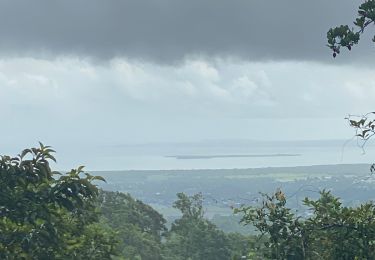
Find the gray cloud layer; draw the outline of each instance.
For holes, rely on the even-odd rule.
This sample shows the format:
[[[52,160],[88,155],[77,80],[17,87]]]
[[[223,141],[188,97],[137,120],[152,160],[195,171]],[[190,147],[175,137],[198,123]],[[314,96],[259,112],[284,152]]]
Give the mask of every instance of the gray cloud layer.
[[[152,60],[159,62],[174,62],[191,55],[216,56],[233,56],[248,60],[314,60],[323,61],[330,60],[330,52],[325,46],[325,34],[330,26],[351,22],[359,3],[351,0],[236,0],[116,0],[66,0],[62,1],[24,0],[0,0],[0,54],[5,55],[33,55],[44,53],[55,55],[79,55],[102,59],[109,59],[119,56]],[[360,57],[368,51],[368,47],[363,50],[356,50],[354,57]]]

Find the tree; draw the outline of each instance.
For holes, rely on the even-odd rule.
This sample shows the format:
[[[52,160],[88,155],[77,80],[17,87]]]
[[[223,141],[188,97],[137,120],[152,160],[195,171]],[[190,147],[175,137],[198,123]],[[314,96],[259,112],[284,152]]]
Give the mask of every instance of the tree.
[[[173,260],[184,259],[198,260],[202,259],[209,260],[230,259],[231,253],[228,239],[223,231],[218,230],[216,226],[204,218],[203,203],[203,199],[202,194],[197,194],[192,196],[188,196],[183,193],[177,193],[178,200],[174,203],[174,207],[180,210],[182,214],[181,218],[172,223],[172,226],[166,237],[166,242],[164,246],[164,253],[165,259],[175,259]]]
[[[162,246],[161,244],[162,236],[167,230],[165,226],[166,220],[156,211],[152,207],[132,198],[129,194],[118,192],[101,191],[99,198],[99,206],[104,220],[109,226],[117,231],[118,236],[121,241],[119,248],[121,255],[128,259],[157,260],[162,258],[161,254]]]
[[[359,6],[358,11],[358,15],[354,22],[355,28],[351,28],[347,25],[343,25],[333,28],[329,29],[327,36],[328,42],[328,46],[333,52],[333,57],[340,53],[342,47],[346,48],[350,51],[354,45],[358,44],[360,37],[369,26],[375,24],[375,0],[367,0]],[[375,35],[371,41],[375,42]]]
[[[96,209],[96,199],[99,191],[92,181],[105,179],[83,172],[83,166],[66,174],[62,174],[51,170],[49,162],[55,160],[53,155],[54,151],[48,146],[40,144],[39,148],[26,149],[19,155],[15,157],[5,156],[0,156],[0,259],[80,259],[90,257],[94,259],[108,259],[115,254],[116,241],[111,231],[103,230],[98,224],[98,213]]]
[[[333,196],[330,192],[322,191],[319,199],[313,200],[306,198],[304,201],[305,206],[310,207],[310,215],[307,217],[298,216],[290,209],[286,207],[286,202],[285,196],[280,190],[271,196],[264,194],[263,201],[259,207],[243,207],[237,210],[245,214],[242,220],[243,224],[253,224],[266,238],[263,251],[264,256],[268,259],[375,259],[375,204],[371,202],[355,207],[347,207],[343,206],[339,199]]]
[[[303,203],[311,209],[313,215],[305,220],[304,225],[306,232],[309,247],[308,248],[311,254],[318,255],[322,259],[375,259],[375,206],[373,202],[369,202],[356,207],[349,207],[343,206],[339,199],[335,197],[328,191],[321,191],[321,197],[317,200],[311,200],[306,198]]]
[[[263,234],[268,234],[268,241],[264,243],[267,250],[265,250],[264,255],[270,259],[305,259],[305,251],[304,231],[301,223],[292,211],[292,210],[286,207],[286,196],[279,190],[270,196],[266,194],[262,194],[264,199],[261,207],[243,207],[236,210],[236,213],[243,213],[242,223],[247,224],[252,224]]]

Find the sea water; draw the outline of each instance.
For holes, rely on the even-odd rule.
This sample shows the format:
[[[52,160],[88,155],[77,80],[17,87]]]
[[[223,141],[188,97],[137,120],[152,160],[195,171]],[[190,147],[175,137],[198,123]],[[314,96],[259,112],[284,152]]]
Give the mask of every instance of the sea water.
[[[355,143],[346,143],[345,140],[336,140],[334,141],[314,141],[272,142],[208,142],[186,143],[165,143],[121,145],[101,147],[99,150],[92,149],[81,154],[80,158],[82,162],[89,166],[89,170],[159,170],[182,169],[223,169],[300,166],[342,164],[371,163],[375,162],[375,145],[369,144],[363,149]]]

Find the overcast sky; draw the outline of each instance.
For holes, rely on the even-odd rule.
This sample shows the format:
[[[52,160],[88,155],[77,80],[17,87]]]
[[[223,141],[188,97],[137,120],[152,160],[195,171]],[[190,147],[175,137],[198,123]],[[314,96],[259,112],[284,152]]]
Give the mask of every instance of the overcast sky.
[[[225,139],[285,140],[311,139],[348,139],[353,134],[343,119],[348,113],[362,113],[374,110],[372,104],[375,97],[375,72],[370,64],[374,59],[374,46],[367,40],[353,50],[334,59],[326,45],[326,31],[333,26],[352,22],[360,1],[344,0],[284,0],[280,1],[262,0],[106,0],[72,0],[56,1],[0,0],[0,87],[1,135],[0,144],[6,152],[16,152],[24,147],[35,145],[40,140],[65,153],[72,149],[82,151],[96,147],[133,143],[178,142]]]

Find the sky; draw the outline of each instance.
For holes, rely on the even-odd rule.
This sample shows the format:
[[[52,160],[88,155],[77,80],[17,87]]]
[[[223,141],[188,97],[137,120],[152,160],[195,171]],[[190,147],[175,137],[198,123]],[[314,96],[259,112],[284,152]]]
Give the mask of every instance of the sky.
[[[360,45],[334,59],[326,45],[326,32],[331,27],[342,24],[351,24],[360,1],[346,0],[285,0],[281,1],[261,0],[107,0],[68,0],[60,1],[34,0],[32,4],[26,0],[0,0],[0,96],[1,126],[0,153],[16,153],[25,147],[34,146],[40,141],[56,148],[59,153],[80,155],[92,149],[120,145],[154,143],[198,142],[204,140],[289,140],[348,139],[354,134],[344,119],[349,114],[361,114],[373,110],[372,104],[375,97],[375,74],[371,65],[374,58],[374,46],[370,41],[371,33],[365,36]]]

